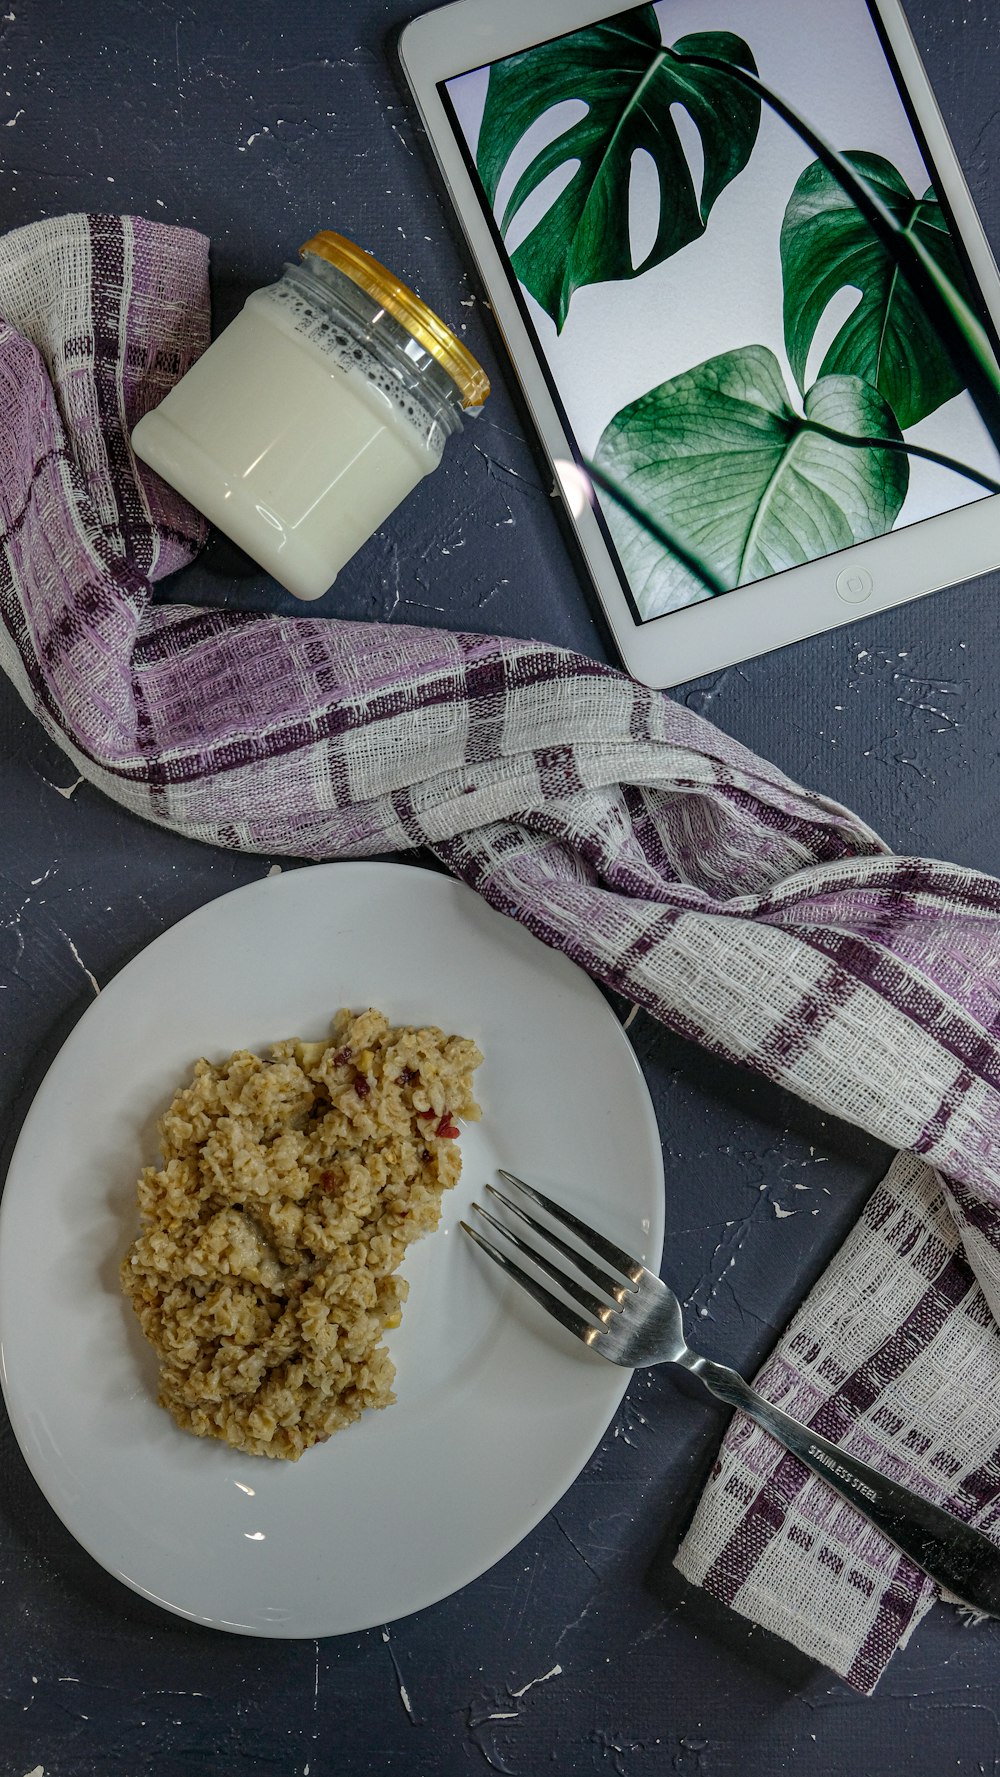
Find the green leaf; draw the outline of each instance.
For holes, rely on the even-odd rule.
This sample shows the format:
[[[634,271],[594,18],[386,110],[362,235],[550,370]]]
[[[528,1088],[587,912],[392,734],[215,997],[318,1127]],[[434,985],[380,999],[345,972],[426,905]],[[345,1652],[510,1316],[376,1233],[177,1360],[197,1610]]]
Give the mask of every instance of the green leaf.
[[[813,429],[818,425],[853,437],[902,439],[893,415],[880,393],[859,378],[838,375],[821,378],[806,394],[804,417],[792,410],[778,361],[766,347],[755,345],[725,353],[656,387],[621,410],[606,427],[595,454],[597,465],[709,567],[728,590],[843,549],[890,530],[902,506],[909,480],[909,464],[902,450],[845,444]],[[608,502],[608,522],[643,618],[654,617],[705,597],[705,586],[628,514]]]
[[[965,387],[919,297],[848,195],[818,160],[799,177],[786,210],[781,235],[786,350],[801,390],[804,386],[806,362],[816,329],[832,298],[846,286],[860,292],[860,302],[842,326],[824,358],[819,374],[859,375],[884,395],[904,430],[917,423]],[[916,199],[897,169],[880,155],[857,152],[844,156],[873,189],[907,234],[924,246],[957,290],[970,301],[968,287],[947,221],[932,188]]]
[[[579,163],[567,185],[511,257],[516,274],[561,330],[575,289],[599,281],[628,279],[670,257],[703,233],[716,198],[748,162],[760,123],[760,100],[719,71],[678,63],[673,54],[700,51],[756,71],[752,53],[742,40],[728,31],[694,33],[665,48],[653,6],[644,6],[493,64],[477,152],[478,169],[491,205],[509,158],[530,127],[552,107],[567,100],[582,100],[589,106],[586,115],[537,152],[519,178],[498,222],[505,235],[527,197],[552,173],[575,161]],[[633,268],[629,232],[629,189],[632,155],[641,148],[652,156],[659,182],[660,211],[654,243],[640,266]],[[669,109],[681,104],[697,127],[704,149],[704,171],[700,201]]]

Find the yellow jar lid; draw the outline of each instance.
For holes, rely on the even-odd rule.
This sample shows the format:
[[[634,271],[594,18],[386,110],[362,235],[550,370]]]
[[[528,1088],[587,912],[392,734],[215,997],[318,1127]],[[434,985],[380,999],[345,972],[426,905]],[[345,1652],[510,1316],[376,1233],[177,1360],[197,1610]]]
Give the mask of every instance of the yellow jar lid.
[[[311,237],[300,249],[300,254],[313,253],[333,264],[406,328],[411,334],[440,364],[459,390],[463,408],[479,408],[489,395],[490,385],[486,373],[461,341],[421,299],[380,263],[349,240],[335,232],[323,229]]]

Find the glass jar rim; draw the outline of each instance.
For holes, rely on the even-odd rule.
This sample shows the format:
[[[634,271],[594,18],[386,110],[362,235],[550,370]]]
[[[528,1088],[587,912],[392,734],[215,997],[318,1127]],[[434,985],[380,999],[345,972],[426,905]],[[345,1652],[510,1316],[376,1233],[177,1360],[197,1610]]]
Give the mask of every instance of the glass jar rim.
[[[459,391],[462,408],[480,408],[490,392],[489,380],[479,363],[451,330],[415,293],[384,266],[350,240],[333,231],[321,229],[300,247],[300,257],[310,252],[328,261],[372,297],[408,331],[440,364]]]

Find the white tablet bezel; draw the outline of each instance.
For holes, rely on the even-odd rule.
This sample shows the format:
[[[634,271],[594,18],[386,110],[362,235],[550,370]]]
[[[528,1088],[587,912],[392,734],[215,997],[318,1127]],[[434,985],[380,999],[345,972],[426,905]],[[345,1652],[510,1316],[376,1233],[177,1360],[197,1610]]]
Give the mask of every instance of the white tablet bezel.
[[[987,497],[843,551],[640,624],[634,617],[600,524],[589,505],[568,516],[624,663],[633,676],[652,686],[671,686],[918,597],[1000,566],[1000,495]],[[438,83],[625,9],[604,0],[508,0],[456,0],[407,24],[397,42],[399,58],[558,488],[558,465],[572,460],[574,452],[441,96]],[[869,0],[897,62],[901,85],[927,142],[939,191],[949,205],[995,330],[1000,328],[1000,275],[898,0]]]

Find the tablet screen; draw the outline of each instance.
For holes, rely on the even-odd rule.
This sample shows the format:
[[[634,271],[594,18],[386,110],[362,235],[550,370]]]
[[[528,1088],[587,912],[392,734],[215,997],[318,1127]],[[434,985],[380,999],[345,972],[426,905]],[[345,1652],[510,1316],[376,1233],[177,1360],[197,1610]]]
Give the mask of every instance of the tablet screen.
[[[894,224],[930,255],[960,304],[985,315],[866,0],[663,0],[634,8],[445,81],[440,89],[578,461],[590,472],[578,485],[594,495],[635,619],[642,623],[998,492],[1000,457],[945,335],[851,195],[851,177],[873,187]],[[847,188],[794,125],[796,120],[838,152]],[[765,92],[739,79],[740,69],[756,75]],[[779,115],[767,94],[785,103],[794,121]]]

